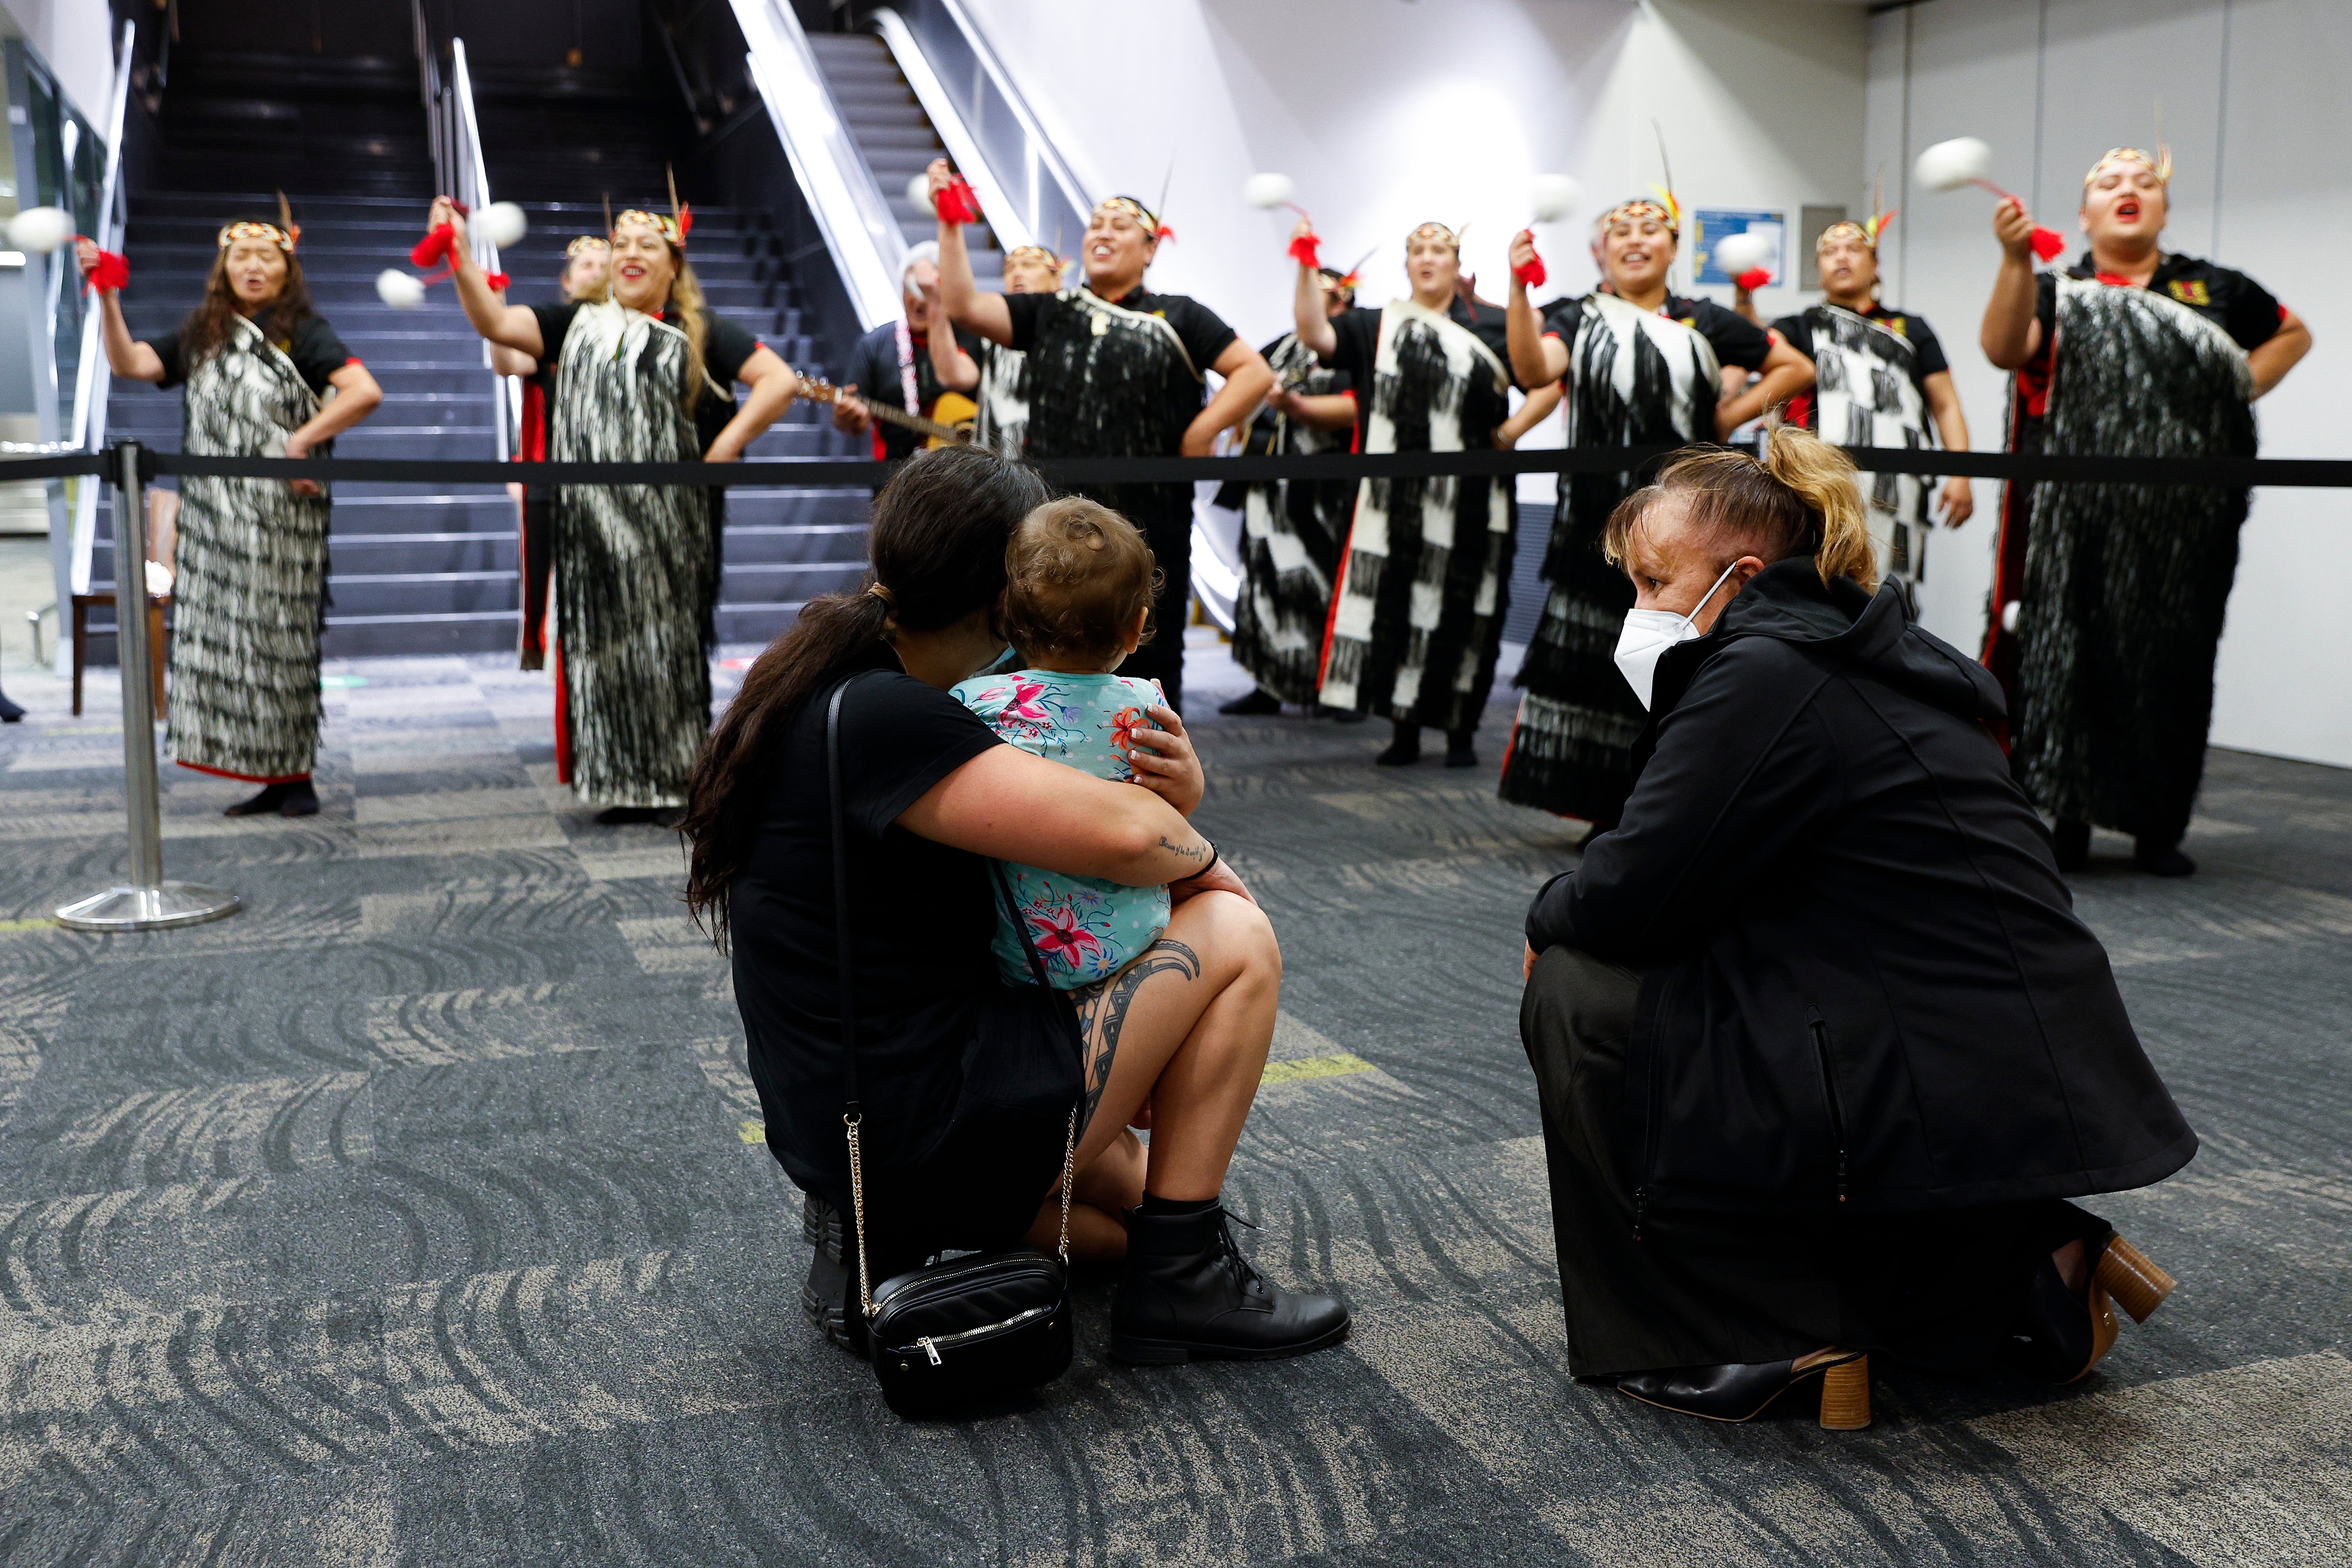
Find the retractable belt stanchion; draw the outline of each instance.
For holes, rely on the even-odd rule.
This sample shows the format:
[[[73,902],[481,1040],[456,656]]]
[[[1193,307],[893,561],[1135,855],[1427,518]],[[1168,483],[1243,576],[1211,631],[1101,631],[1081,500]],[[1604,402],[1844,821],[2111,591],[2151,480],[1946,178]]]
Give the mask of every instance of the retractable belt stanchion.
[[[158,929],[189,925],[223,918],[242,907],[236,893],[163,878],[154,713],[146,585],[147,532],[139,445],[125,441],[114,450],[118,464],[114,531],[117,639],[121,690],[131,880],[58,909],[58,923],[73,929],[107,931]]]

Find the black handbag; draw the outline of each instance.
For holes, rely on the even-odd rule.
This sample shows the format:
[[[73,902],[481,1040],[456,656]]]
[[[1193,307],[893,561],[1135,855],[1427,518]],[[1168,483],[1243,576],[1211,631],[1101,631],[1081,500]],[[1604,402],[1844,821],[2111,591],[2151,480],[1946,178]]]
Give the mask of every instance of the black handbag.
[[[1056,1256],[1026,1247],[965,1256],[895,1275],[875,1289],[869,1281],[863,1171],[845,843],[839,759],[839,712],[852,678],[835,688],[826,709],[826,745],[844,1055],[845,1123],[857,1243],[858,1300],[874,1371],[891,1410],[905,1417],[930,1415],[1040,1385],[1062,1374],[1072,1359],[1074,1340],[1067,1289],[1068,1220],[1078,1112],[1075,1102],[1069,1113],[1061,1184],[1062,1223]],[[1045,968],[998,864],[990,865],[994,885],[1021,939],[1036,984],[1048,986]],[[1083,1051],[1075,1008],[1066,1008],[1072,1051]]]

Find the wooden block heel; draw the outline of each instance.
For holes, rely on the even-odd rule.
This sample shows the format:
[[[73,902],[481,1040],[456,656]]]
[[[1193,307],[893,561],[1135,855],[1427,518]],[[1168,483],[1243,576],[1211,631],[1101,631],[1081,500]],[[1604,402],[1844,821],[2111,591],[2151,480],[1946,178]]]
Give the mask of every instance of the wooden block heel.
[[[2118,1235],[2112,1238],[2095,1264],[2095,1282],[2137,1322],[2144,1323],[2177,1287],[2174,1279]]]
[[[1823,1429],[1843,1431],[1857,1430],[1868,1427],[1872,1421],[1868,1357],[1864,1355],[1826,1368],[1822,1379],[1819,1424]]]

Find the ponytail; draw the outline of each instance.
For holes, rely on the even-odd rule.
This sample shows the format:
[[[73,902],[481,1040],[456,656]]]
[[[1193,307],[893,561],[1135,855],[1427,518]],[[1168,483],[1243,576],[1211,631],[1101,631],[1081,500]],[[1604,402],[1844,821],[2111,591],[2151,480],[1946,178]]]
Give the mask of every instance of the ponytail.
[[[1801,427],[1782,425],[1769,434],[1762,460],[1763,471],[1792,493],[1820,522],[1812,555],[1823,584],[1841,575],[1874,593],[1877,584],[1875,555],[1853,462],[1844,451]]]
[[[1686,497],[1685,524],[1711,537],[1722,552],[1756,554],[1769,563],[1810,554],[1824,584],[1843,576],[1874,594],[1878,584],[1875,554],[1852,461],[1843,451],[1800,427],[1780,426],[1770,434],[1762,460],[1727,447],[1702,447],[1670,460],[1653,483],[1627,496],[1607,521],[1602,551],[1612,563],[1623,564],[1631,541],[1649,510],[1672,494]]]
[[[885,662],[895,628],[938,631],[997,603],[1005,584],[1005,550],[1015,528],[1050,493],[1034,470],[974,446],[923,451],[901,466],[874,501],[868,544],[871,566],[859,591],[812,598],[788,630],[761,653],[706,742],[688,779],[687,807],[678,830],[688,845],[688,910],[723,952],[730,938],[730,885],[746,866],[768,796],[779,739],[803,704],[845,674]]]

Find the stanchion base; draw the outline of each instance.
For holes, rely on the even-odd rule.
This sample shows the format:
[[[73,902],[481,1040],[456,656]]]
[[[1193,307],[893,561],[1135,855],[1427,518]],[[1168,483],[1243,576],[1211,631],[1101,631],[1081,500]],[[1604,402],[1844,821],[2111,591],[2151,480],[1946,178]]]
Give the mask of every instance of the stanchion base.
[[[106,931],[163,929],[192,925],[223,918],[242,909],[241,900],[236,893],[170,879],[152,889],[121,885],[59,908],[55,913],[59,924],[70,929]]]

